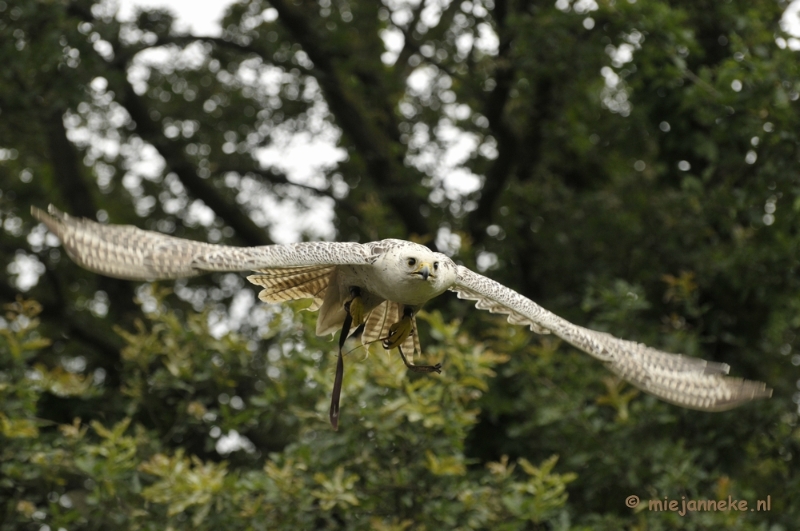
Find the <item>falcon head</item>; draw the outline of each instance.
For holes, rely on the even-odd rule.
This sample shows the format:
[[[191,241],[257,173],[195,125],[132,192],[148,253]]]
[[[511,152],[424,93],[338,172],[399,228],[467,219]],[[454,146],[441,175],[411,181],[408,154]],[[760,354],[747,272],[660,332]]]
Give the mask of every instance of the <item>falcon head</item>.
[[[408,256],[405,257],[405,261],[407,268],[406,274],[410,275],[413,278],[419,277],[424,281],[432,280],[430,282],[436,282],[440,264],[438,260],[434,257],[417,256],[417,253],[408,253]]]
[[[383,254],[380,259],[380,266],[391,289],[400,296],[392,299],[398,302],[409,304],[420,304],[442,293],[455,283],[457,276],[456,267],[450,258],[441,253],[434,252],[424,246],[400,240],[390,240],[383,250]]]

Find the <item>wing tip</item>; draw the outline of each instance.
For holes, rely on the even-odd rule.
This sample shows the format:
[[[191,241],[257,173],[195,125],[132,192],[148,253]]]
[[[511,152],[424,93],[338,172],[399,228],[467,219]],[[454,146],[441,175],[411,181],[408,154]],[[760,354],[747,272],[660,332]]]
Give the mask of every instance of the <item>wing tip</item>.
[[[34,217],[41,220],[43,219],[50,218],[64,219],[69,217],[68,215],[58,209],[51,203],[50,205],[49,203],[45,213],[45,211],[35,206],[31,206],[31,212]]]
[[[53,218],[49,215],[43,210],[35,206],[31,206],[31,215],[36,219],[41,222],[45,222]],[[53,208],[52,205],[49,205],[48,209]]]
[[[690,409],[711,412],[722,412],[731,410],[756,400],[772,398],[773,393],[773,389],[766,386],[764,382],[728,377],[720,377],[718,381],[728,389],[729,397],[725,399],[718,399],[709,404],[705,404],[701,406],[695,406],[684,404],[677,404]]]
[[[766,384],[762,382],[748,381],[745,380],[744,383],[749,384],[751,396],[750,398],[751,400],[760,399],[767,399],[772,397],[773,393],[773,389],[766,386]]]
[[[766,386],[764,382],[748,380],[738,380],[738,396],[745,400],[766,399],[771,397],[773,393],[773,389]]]
[[[705,410],[713,412],[721,412],[730,410],[756,400],[767,399],[771,398],[773,394],[773,389],[768,387],[763,382],[740,379],[726,378],[728,384],[735,389],[733,395],[729,400],[719,402]]]
[[[59,210],[53,205],[49,204],[45,213],[45,211],[34,206],[31,206],[31,215],[40,222],[45,224],[51,232],[59,236],[64,232],[64,227],[67,223],[69,219],[69,216]]]

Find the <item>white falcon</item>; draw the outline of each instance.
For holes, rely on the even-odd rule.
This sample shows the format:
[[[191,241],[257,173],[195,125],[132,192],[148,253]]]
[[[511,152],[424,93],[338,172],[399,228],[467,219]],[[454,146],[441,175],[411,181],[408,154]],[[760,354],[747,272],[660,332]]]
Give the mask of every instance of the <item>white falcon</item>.
[[[126,225],[105,225],[64,214],[51,205],[46,213],[34,207],[31,214],[58,236],[70,257],[81,267],[111,277],[140,281],[189,277],[215,271],[255,271],[247,280],[264,288],[258,298],[269,303],[312,298],[311,310],[320,310],[315,333],[323,336],[341,330],[338,360],[330,413],[331,424],[337,429],[343,364],[341,349],[352,325],[363,329],[362,343],[381,340],[386,350],[397,347],[410,370],[439,373],[442,367],[413,365],[406,359],[421,353],[414,316],[424,303],[450,289],[460,298],[476,301],[476,308],[507,315],[510,323],[525,326],[540,334],[552,333],[605,363],[608,368],[633,385],[666,401],[687,408],[708,411],[724,411],[754,399],[770,397],[772,392],[764,383],[728,377],[729,365],[665,352],[570,323],[509,288],[453,262],[449,257],[409,241],[390,239],[362,244],[353,242],[311,242],[253,247],[234,247],[187,240]]]

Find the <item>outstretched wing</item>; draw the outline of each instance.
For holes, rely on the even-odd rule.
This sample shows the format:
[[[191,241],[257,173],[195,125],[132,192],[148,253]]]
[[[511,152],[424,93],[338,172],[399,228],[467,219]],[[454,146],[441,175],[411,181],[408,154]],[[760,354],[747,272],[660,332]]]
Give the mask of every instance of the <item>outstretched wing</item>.
[[[211,244],[179,238],[126,225],[104,225],[86,219],[69,216],[50,205],[47,213],[32,206],[32,215],[47,226],[61,241],[69,256],[79,265],[94,272],[113,277],[132,280],[151,280],[189,277],[213,271],[229,271],[281,269],[314,266],[356,265],[369,263],[370,252],[367,246],[351,242],[307,242],[285,245],[275,245],[252,247],[235,247]]]
[[[641,389],[671,403],[688,408],[707,411],[720,411],[730,409],[753,399],[770,397],[773,392],[762,383],[723,376],[729,372],[729,365],[659,351],[640,343],[619,339],[608,334],[587,329],[573,324],[548,311],[513,290],[462,266],[458,266],[458,278],[451,290],[456,292],[461,299],[474,300],[478,308],[507,315],[510,323],[528,325],[534,331],[550,331],[574,346],[605,362],[612,371]]]

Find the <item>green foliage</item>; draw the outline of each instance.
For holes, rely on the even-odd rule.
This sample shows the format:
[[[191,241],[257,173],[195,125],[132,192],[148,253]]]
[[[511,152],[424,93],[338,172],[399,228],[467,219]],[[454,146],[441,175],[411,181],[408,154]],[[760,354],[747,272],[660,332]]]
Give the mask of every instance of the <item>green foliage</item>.
[[[263,381],[262,391],[240,397],[248,406],[239,413],[216,392],[237,383],[224,375],[248,366],[253,353],[232,333],[215,339],[204,320],[195,316],[184,327],[173,311],[150,312],[134,332],[122,332],[127,343],[122,356],[128,365],[118,392],[125,396],[123,410],[129,415],[109,426],[97,421],[57,425],[34,416],[43,396],[65,390],[41,383],[49,379],[44,368],[33,368],[28,361],[48,343],[37,335],[39,304],[21,299],[9,307],[1,345],[2,375],[15,375],[3,382],[3,489],[15,494],[4,502],[4,530],[39,522],[54,526],[216,529],[224,525],[255,529],[336,528],[343,524],[354,529],[405,527],[470,529],[489,526],[512,530],[525,522],[541,523],[566,503],[566,486],[576,475],[556,472],[556,455],[536,467],[524,458],[518,460],[520,470],[505,457],[484,467],[471,467],[464,453],[464,438],[477,420],[476,399],[485,391],[494,367],[508,359],[469,342],[456,323],[445,323],[437,313],[425,317],[444,344],[429,350],[430,357],[448,363],[441,378],[406,374],[399,360],[380,353],[358,360],[358,350],[348,355],[342,428],[337,434],[328,429],[325,409],[332,380],[314,350],[333,346],[296,329],[280,333],[280,319],[271,324],[279,340],[299,345],[273,362],[284,378]],[[261,428],[250,419],[271,417],[271,410],[286,407],[297,411],[297,441],[263,458],[251,447],[245,464],[203,459],[174,444],[177,426],[195,422],[203,428],[190,435],[214,445],[212,425],[247,436]],[[88,400],[94,392],[74,373],[70,396]],[[171,426],[163,422],[153,399],[174,416]],[[206,362],[217,367],[216,373],[204,370]],[[12,397],[25,397],[19,404]]]

